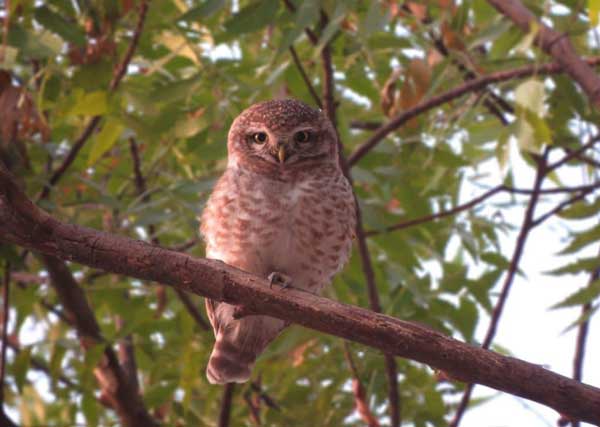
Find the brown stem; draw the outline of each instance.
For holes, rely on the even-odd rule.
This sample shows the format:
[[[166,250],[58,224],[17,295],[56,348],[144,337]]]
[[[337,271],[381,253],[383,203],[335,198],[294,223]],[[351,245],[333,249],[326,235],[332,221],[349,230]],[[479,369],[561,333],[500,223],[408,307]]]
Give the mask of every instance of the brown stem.
[[[512,194],[529,195],[533,194],[534,190],[525,189],[510,187],[503,185],[499,185],[465,203],[448,210],[433,214],[409,220],[387,227],[382,230],[366,231],[365,235],[370,237],[384,233],[403,229],[429,222],[435,221],[471,209],[500,192],[507,192]],[[533,221],[534,228],[549,217],[580,199],[594,190],[600,187],[600,182],[592,184],[570,187],[563,187],[544,189],[537,191],[541,195],[567,193],[581,193],[565,202],[558,207],[542,217]]]
[[[471,92],[477,91],[491,84],[509,80],[527,77],[534,75],[543,75],[556,74],[562,72],[562,66],[556,62],[551,64],[526,66],[520,68],[492,73],[464,83],[442,94],[422,101],[415,106],[404,111],[380,126],[365,142],[358,146],[348,158],[348,162],[349,166],[353,166],[385,138],[404,124],[411,119],[423,113]],[[585,60],[590,65],[596,65],[600,62],[600,58],[596,57]]]
[[[366,235],[363,228],[361,211],[357,201],[356,206],[357,218],[356,233],[359,253],[364,276],[367,284],[368,295],[371,309],[375,312],[381,313],[381,306],[376,284],[372,263],[366,240]],[[390,408],[391,427],[397,427],[401,424],[400,405],[401,405],[398,392],[397,367],[395,360],[392,354],[384,351],[386,373],[388,382],[388,393]]]
[[[42,200],[48,197],[52,189],[59,181],[76,158],[81,149],[89,139],[96,129],[101,120],[101,116],[94,116],[88,123],[81,134],[74,142],[69,152],[60,165],[52,174],[39,195],[37,199]],[[144,24],[150,0],[143,0],[140,2],[138,19],[132,40],[121,62],[116,66],[113,78],[110,83],[109,88],[109,92],[114,92],[118,87],[127,70],[129,64],[137,47]]]
[[[94,374],[101,390],[101,398],[107,402],[117,413],[125,426],[132,427],[140,427],[157,426],[156,422],[147,411],[134,385],[119,362],[117,355],[111,346],[106,344],[92,309],[89,305],[84,292],[74,279],[70,271],[64,262],[57,258],[45,253],[42,257],[50,278],[50,281],[67,313],[70,322],[76,329],[83,348],[87,351],[96,345],[104,345],[104,355],[94,370]]]
[[[11,278],[11,266],[9,260],[5,261],[3,280],[2,295],[2,338],[0,352],[0,411],[4,412],[4,401],[5,397],[4,394],[5,380],[6,358],[8,327],[10,305],[9,304],[9,290]]]
[[[0,235],[3,240],[46,254],[115,273],[172,286],[212,299],[236,305],[246,305],[260,313],[373,347],[394,355],[421,362],[448,373],[452,377],[468,383],[477,383],[538,402],[576,419],[596,424],[600,424],[600,389],[551,372],[539,366],[464,343],[422,326],[292,289],[282,292],[278,289],[270,289],[267,280],[241,271],[216,260],[202,259],[156,247],[147,243],[59,221],[40,209],[27,198],[4,167],[0,166]]]
[[[223,386],[223,391],[220,410],[219,414],[218,425],[220,427],[227,427],[229,426],[231,411],[232,401],[235,385],[235,383],[228,383]]]
[[[491,318],[482,346],[485,350],[489,348],[495,336],[503,311],[506,302],[523,253],[526,241],[533,227],[535,210],[540,196],[540,190],[544,179],[548,172],[547,157],[550,150],[546,149],[543,155],[539,157],[534,157],[537,163],[537,170],[532,193],[528,204],[516,243],[509,267],[497,301],[494,307]],[[450,425],[453,427],[458,427],[467,408],[475,385],[472,383],[467,385],[454,417]]]
[[[304,68],[300,60],[294,47],[290,46],[289,50],[293,60],[309,92],[315,103],[319,108],[323,108],[321,101]]]
[[[146,203],[150,201],[150,196],[147,191],[146,181],[141,170],[141,163],[138,146],[134,138],[129,138],[130,151],[133,158],[135,183],[138,195],[142,196],[142,201]],[[211,329],[208,324],[201,315],[199,310],[191,299],[185,292],[180,289],[175,289],[177,296],[188,312],[200,327],[205,330]],[[154,245],[160,246],[160,240],[155,235],[155,228],[153,224],[148,224],[148,232]],[[173,250],[184,250],[196,244],[199,239],[195,238],[191,241]]]

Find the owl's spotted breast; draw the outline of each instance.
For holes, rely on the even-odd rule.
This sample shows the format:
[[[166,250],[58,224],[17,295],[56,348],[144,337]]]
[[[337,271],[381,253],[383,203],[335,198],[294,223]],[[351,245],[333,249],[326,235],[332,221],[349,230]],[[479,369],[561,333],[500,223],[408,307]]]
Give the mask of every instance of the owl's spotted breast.
[[[332,168],[329,174],[308,177],[294,182],[259,180],[255,174],[237,170],[228,171],[220,180],[206,207],[202,220],[202,232],[207,244],[207,255],[264,277],[274,270],[293,277],[293,286],[315,292],[327,285],[348,259],[351,247],[354,225],[354,204],[351,188],[342,174]]]

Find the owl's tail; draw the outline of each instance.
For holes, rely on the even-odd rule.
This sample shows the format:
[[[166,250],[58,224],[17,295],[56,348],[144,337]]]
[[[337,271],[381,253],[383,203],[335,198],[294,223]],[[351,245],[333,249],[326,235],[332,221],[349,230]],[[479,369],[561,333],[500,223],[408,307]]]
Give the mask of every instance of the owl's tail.
[[[247,381],[250,377],[252,368],[257,358],[264,349],[279,333],[285,326],[284,321],[264,316],[249,316],[239,320],[231,319],[230,323],[222,326],[216,335],[216,341],[211,354],[206,371],[208,380],[211,384],[242,383]]]
[[[219,333],[209,360],[206,373],[208,380],[211,384],[223,384],[235,382],[240,383],[246,382],[250,377],[252,367],[255,361],[256,355],[244,351],[228,340],[224,334]]]

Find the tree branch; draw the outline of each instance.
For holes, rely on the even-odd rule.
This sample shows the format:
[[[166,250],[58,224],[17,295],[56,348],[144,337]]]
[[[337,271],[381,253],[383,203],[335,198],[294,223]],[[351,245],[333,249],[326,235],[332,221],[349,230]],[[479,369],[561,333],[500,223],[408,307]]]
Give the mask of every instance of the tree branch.
[[[220,410],[219,414],[218,427],[228,427],[230,419],[232,403],[233,393],[234,393],[235,383],[228,383],[223,386],[223,391]]]
[[[595,107],[600,107],[600,79],[593,70],[576,52],[567,35],[556,31],[544,24],[518,0],[489,0],[487,1],[501,13],[510,19],[525,33],[536,31],[535,42],[542,50],[553,57],[560,65],[581,87]]]
[[[425,216],[405,221],[385,228],[381,230],[365,231],[366,236],[372,236],[384,233],[403,229],[429,222],[432,222],[471,209],[500,192],[507,192],[512,194],[527,195],[532,195],[534,190],[510,187],[503,185],[499,185],[492,188],[481,195],[476,197],[465,203],[448,210]],[[562,187],[542,189],[538,191],[540,195],[558,194],[565,193],[580,193],[567,201],[558,208],[558,211],[580,199],[585,195],[600,187],[600,181],[593,184],[570,187]],[[557,212],[557,210],[553,210],[542,218],[533,221],[534,227]]]
[[[373,311],[379,313],[381,312],[381,306],[376,284],[372,263],[366,240],[366,235],[363,227],[361,211],[357,200],[356,204],[357,220],[356,230],[359,253],[364,276],[366,281],[370,306]],[[390,409],[391,427],[399,427],[401,423],[401,413],[399,396],[398,391],[397,366],[393,355],[384,351],[385,364],[388,383],[388,392]]]
[[[120,364],[117,356],[111,346],[107,344],[101,334],[101,330],[89,305],[83,291],[74,279],[66,264],[52,254],[45,253],[42,257],[47,268],[51,283],[67,313],[70,322],[76,329],[83,348],[87,351],[95,345],[104,345],[104,356],[93,371],[101,390],[101,399],[106,401],[118,414],[124,425],[130,427],[140,427],[157,426],[156,422],[147,411],[138,393],[137,389]]]
[[[546,370],[540,366],[466,344],[425,327],[293,289],[270,289],[268,281],[244,272],[215,260],[202,259],[156,247],[147,243],[59,221],[37,207],[20,190],[4,167],[0,166],[0,239],[40,252],[112,272],[180,288],[205,297],[235,305],[245,305],[257,312],[370,346],[392,354],[421,362],[443,371],[460,381],[477,383],[538,402],[578,420],[600,424],[600,390]]]
[[[508,270],[497,301],[493,310],[489,326],[482,344],[482,348],[489,349],[497,330],[504,306],[506,302],[524,250],[525,244],[530,232],[534,228],[533,220],[536,206],[540,196],[540,190],[544,179],[548,171],[547,158],[549,151],[547,148],[543,155],[534,157],[534,159],[537,163],[537,170],[532,193],[527,207]],[[467,385],[454,417],[450,425],[456,427],[459,425],[470,400],[474,385],[472,383]]]
[[[562,72],[561,63],[550,63],[543,65],[533,65],[489,74],[466,82],[442,94],[422,101],[415,106],[404,111],[380,126],[365,142],[358,146],[348,158],[348,163],[350,167],[354,166],[357,162],[385,138],[391,133],[399,128],[411,119],[423,113],[471,92],[480,90],[490,84],[515,79],[528,77],[534,75],[543,75],[556,74]],[[595,57],[585,60],[590,65],[596,65],[600,63],[600,58]]]
[[[146,203],[150,201],[150,196],[147,191],[146,181],[141,170],[141,162],[138,147],[134,138],[129,138],[130,151],[133,159],[135,183],[138,195],[142,196],[142,201]],[[190,315],[203,330],[210,330],[208,323],[204,319],[196,306],[189,296],[183,291],[181,289],[175,288],[176,294],[183,305]],[[147,228],[153,244],[160,246],[160,240],[155,235],[156,232],[154,224],[149,224]],[[197,239],[193,239],[192,246],[197,242]],[[182,248],[187,249],[187,243],[182,246]],[[162,287],[157,288],[161,289]]]
[[[312,98],[315,103],[319,108],[323,108],[321,101],[301,62],[294,47],[290,46],[289,50],[293,60]]]
[[[69,152],[61,164],[52,174],[48,181],[44,186],[38,197],[38,200],[46,199],[49,195],[52,189],[62,177],[67,170],[76,158],[81,149],[89,139],[97,127],[101,120],[101,116],[98,115],[91,118],[81,134],[75,141]],[[141,0],[139,8],[139,12],[138,19],[131,42],[122,60],[117,66],[112,80],[109,86],[109,92],[114,92],[118,87],[127,70],[129,64],[137,47],[144,24],[150,0]]]
[[[11,278],[11,267],[10,263],[7,259],[5,262],[2,287],[2,339],[0,353],[0,425],[10,427],[17,427],[15,423],[7,416],[4,410],[5,397],[4,393],[5,385],[6,355],[6,351],[8,346],[8,326],[10,305],[9,304],[9,290]]]

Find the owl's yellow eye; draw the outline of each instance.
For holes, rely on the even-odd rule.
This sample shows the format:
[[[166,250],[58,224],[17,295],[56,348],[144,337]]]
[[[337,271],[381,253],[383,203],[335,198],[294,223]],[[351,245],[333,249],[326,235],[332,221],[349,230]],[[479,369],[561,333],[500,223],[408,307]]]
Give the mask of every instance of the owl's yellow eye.
[[[310,141],[311,139],[311,134],[307,131],[297,131],[294,136],[294,140],[299,143],[305,143]]]
[[[263,144],[267,141],[268,137],[268,135],[264,132],[257,132],[252,135],[252,140],[257,144]]]

